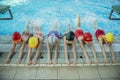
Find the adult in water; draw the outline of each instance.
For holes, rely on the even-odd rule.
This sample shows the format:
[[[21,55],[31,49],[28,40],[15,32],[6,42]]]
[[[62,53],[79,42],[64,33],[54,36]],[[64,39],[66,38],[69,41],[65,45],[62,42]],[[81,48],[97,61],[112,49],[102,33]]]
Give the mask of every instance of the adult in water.
[[[30,22],[31,21],[28,21],[25,27],[25,29],[23,33],[22,34],[22,46],[21,46],[18,58],[16,62],[18,65],[21,61],[22,57],[23,57],[24,49],[27,43],[29,38],[32,34],[32,32],[28,30],[28,29]]]
[[[73,53],[74,61],[73,59],[73,63],[75,66],[77,62],[76,61],[76,43],[74,39],[75,35],[73,31],[70,31],[70,24],[68,24],[68,33],[65,34],[64,39],[64,46],[65,52],[66,64],[70,65],[70,62],[68,58],[68,51],[67,46],[73,45],[72,46]]]
[[[17,44],[20,44],[22,40],[22,37],[20,33],[18,32],[14,32],[12,36],[12,38],[13,44],[11,49],[5,61],[6,64],[10,63],[10,61],[12,57],[14,54],[15,49]]]
[[[54,52],[54,60],[53,64],[56,64],[57,62],[58,51],[59,41],[59,34],[57,30],[52,30],[48,33],[47,37],[48,35],[46,45],[47,46],[48,56],[48,64],[51,64],[52,63],[51,56],[51,49],[54,48],[55,49]],[[58,28],[58,22],[55,27]]]
[[[27,63],[28,65],[33,64],[35,65],[37,62],[37,60],[40,54],[40,51],[42,47],[43,37],[42,30],[42,26],[40,26],[40,29],[37,24],[36,26],[33,21],[32,24],[34,24],[34,25],[31,26],[34,26],[35,30],[36,28],[36,33],[35,31],[34,36],[30,37],[29,41],[28,42],[29,49],[28,52],[27,59]],[[31,62],[32,50],[33,49],[36,48],[36,52],[32,61]]]
[[[105,51],[104,44],[108,45],[109,48],[112,55],[112,57],[113,63],[117,63],[117,60],[114,52],[113,51],[112,44],[114,40],[114,35],[110,32],[108,32],[105,36],[105,32],[103,30],[99,29],[97,29],[97,19],[94,23],[95,30],[96,30],[95,34],[97,39],[98,39],[100,47],[102,51],[102,53],[104,57],[105,63],[109,63],[109,60],[107,56]]]

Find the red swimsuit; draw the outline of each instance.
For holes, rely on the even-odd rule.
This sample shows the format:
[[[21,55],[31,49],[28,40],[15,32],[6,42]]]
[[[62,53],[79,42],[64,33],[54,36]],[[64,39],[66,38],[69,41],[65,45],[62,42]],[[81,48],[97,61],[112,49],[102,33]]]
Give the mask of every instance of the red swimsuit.
[[[80,29],[76,30],[75,33],[76,39],[79,39],[77,38],[84,35],[84,32]]]

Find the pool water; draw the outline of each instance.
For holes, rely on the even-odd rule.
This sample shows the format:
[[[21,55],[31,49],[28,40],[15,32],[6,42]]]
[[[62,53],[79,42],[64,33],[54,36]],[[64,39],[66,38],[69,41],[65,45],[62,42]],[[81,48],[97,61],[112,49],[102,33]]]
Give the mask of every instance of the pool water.
[[[63,31],[67,31],[68,27],[67,28],[68,23],[70,23],[72,28],[70,29],[75,30],[76,26],[76,15],[79,14],[80,14],[81,18],[81,27],[84,31],[85,32],[91,32],[94,36],[94,29],[93,24],[96,19],[98,20],[98,27],[105,30],[105,32],[112,32],[116,35],[119,35],[120,33],[120,20],[109,20],[108,18],[111,10],[111,6],[114,5],[120,5],[120,0],[43,0],[45,1],[41,0],[0,0],[0,4],[10,5],[13,15],[13,20],[0,20],[0,35],[11,35],[14,31],[18,31],[21,33],[23,32],[25,24],[27,20],[35,20],[41,24],[42,24],[42,29],[44,34],[47,34],[52,28],[53,30],[56,21],[59,21],[59,29],[58,27],[59,32],[63,33]],[[0,14],[0,17],[6,17],[10,15],[7,13],[5,14]],[[113,13],[113,17],[120,17],[120,15]]]

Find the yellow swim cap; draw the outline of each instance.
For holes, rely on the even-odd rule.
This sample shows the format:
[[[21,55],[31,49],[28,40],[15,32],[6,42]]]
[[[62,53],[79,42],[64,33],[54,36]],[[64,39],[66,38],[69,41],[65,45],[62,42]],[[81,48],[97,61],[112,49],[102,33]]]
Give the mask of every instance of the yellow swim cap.
[[[114,40],[114,35],[110,32],[106,34],[105,37],[106,41],[112,43]]]
[[[32,37],[30,37],[29,42],[28,44],[30,48],[36,48],[38,44],[38,38],[34,36]]]

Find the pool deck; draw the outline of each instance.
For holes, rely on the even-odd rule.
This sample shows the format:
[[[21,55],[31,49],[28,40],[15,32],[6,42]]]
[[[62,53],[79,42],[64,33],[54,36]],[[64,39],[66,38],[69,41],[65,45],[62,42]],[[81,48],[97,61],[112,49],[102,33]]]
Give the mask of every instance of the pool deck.
[[[109,48],[108,50],[106,46],[105,49],[106,47],[107,56],[109,57],[110,63],[105,65],[104,60],[97,41],[96,42],[95,38],[93,42],[97,53],[98,60],[99,58],[99,63],[98,65],[94,64],[94,61],[92,53],[89,49],[89,48],[86,44],[87,52],[90,54],[88,54],[92,63],[90,64],[86,64],[85,58],[80,58],[81,55],[82,57],[82,52],[79,45],[77,44],[76,43],[77,49],[77,65],[75,66],[71,64],[70,66],[66,65],[65,62],[64,49],[63,45],[63,41],[61,39],[60,46],[58,52],[58,61],[56,65],[50,64],[52,65],[48,65],[47,62],[47,55],[45,43],[43,44],[43,48],[41,54],[41,56],[44,58],[39,57],[38,62],[36,65],[29,65],[31,66],[26,65],[27,51],[27,45],[25,51],[24,56],[21,63],[20,64],[16,64],[16,61],[18,56],[20,45],[18,45],[14,55],[11,60],[10,64],[4,64],[4,62],[12,45],[11,37],[9,36],[7,37],[7,41],[3,36],[1,37],[0,38],[1,42],[0,43],[0,80],[12,80],[21,79],[25,80],[34,79],[34,80],[41,79],[41,80],[46,79],[44,80],[49,79],[53,80],[53,79],[57,80],[58,79],[62,79],[67,80],[65,79],[72,80],[120,80],[120,49],[119,51],[120,46],[120,42],[115,40],[115,41],[113,44],[113,49],[116,55],[118,62],[119,63],[115,64],[112,62],[111,55],[109,51]],[[71,52],[70,48],[67,49],[69,49],[69,53],[70,61],[72,61],[72,58],[73,56]],[[35,51],[36,50],[32,51],[35,52]],[[32,57],[33,59],[33,56]]]

